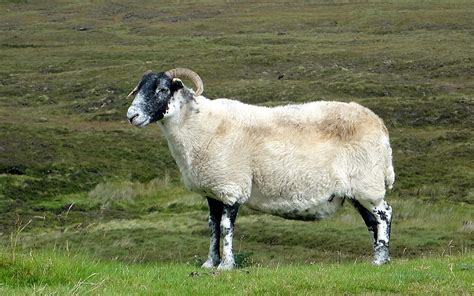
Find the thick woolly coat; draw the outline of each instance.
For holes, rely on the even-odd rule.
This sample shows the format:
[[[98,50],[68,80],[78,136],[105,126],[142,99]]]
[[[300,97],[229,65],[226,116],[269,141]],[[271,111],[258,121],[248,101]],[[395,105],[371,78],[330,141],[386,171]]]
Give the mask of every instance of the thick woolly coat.
[[[391,188],[394,181],[391,150],[387,130],[382,120],[370,110],[356,103],[321,101],[297,105],[289,105],[271,108],[245,104],[234,100],[224,99],[210,100],[202,96],[193,97],[192,91],[185,88],[174,94],[164,118],[159,124],[182,174],[185,185],[191,190],[216,199],[230,205],[237,203],[244,204],[253,209],[287,218],[307,220],[319,219],[333,214],[346,198],[356,199],[363,204],[375,206],[383,202],[386,187]]]

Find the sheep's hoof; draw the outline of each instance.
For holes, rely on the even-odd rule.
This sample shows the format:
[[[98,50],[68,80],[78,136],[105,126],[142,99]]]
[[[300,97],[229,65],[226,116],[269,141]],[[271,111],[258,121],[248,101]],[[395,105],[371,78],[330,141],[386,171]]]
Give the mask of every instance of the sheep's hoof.
[[[383,245],[381,245],[376,247],[375,246],[374,255],[374,259],[372,263],[375,265],[381,265],[390,262],[389,250],[387,246]]]
[[[388,259],[381,260],[377,260],[377,259],[372,262],[375,265],[379,266],[387,263],[390,262],[390,258],[386,258]]]
[[[234,268],[235,268],[235,263],[232,259],[232,261],[223,261],[218,265],[217,269],[220,270],[230,270]]]
[[[219,260],[217,260],[217,261],[210,258],[209,258],[202,264],[201,268],[205,268],[209,269],[215,267],[219,265]]]

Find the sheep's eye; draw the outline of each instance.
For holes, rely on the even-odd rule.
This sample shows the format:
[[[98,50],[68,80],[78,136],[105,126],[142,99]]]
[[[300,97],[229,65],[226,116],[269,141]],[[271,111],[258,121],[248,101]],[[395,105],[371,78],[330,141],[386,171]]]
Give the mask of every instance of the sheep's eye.
[[[165,93],[169,90],[166,88],[165,88],[160,87],[156,89],[156,93],[162,92]]]

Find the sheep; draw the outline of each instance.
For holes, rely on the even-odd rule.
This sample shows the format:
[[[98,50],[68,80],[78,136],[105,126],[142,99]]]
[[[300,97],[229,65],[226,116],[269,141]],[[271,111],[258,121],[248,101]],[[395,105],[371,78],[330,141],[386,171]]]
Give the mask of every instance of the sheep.
[[[282,106],[272,108],[245,104],[236,100],[224,99],[211,100],[201,95],[204,89],[202,79],[190,69],[177,68],[166,72],[146,72],[138,84],[128,97],[135,97],[126,114],[131,124],[140,128],[157,121],[182,175],[185,187],[207,198],[209,213],[210,244],[208,258],[201,267],[207,268],[230,269],[235,267],[232,243],[235,222],[239,206],[244,204],[251,209],[289,219],[306,220],[317,220],[333,215],[346,199],[350,201],[361,215],[371,235],[373,242],[374,264],[379,265],[390,261],[389,248],[392,208],[384,199],[387,188],[391,190],[395,178],[388,132],[382,120],[370,110],[356,103],[324,101]],[[189,78],[196,86],[196,92],[185,86],[180,78]],[[222,257],[219,250],[221,235],[224,243]]]

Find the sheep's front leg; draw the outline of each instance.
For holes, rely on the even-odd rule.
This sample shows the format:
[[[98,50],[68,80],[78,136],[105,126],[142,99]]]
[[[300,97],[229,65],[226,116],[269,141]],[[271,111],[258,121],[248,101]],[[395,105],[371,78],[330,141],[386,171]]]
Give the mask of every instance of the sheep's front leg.
[[[376,206],[364,206],[356,200],[352,202],[361,215],[373,239],[374,253],[374,264],[379,265],[390,261],[389,250],[390,234],[391,230],[392,210],[391,206],[384,201]]]
[[[235,267],[235,259],[234,259],[232,243],[234,231],[234,227],[237,214],[239,206],[239,204],[235,204],[230,206],[224,204],[221,222],[221,231],[224,237],[223,258],[218,267],[218,269],[224,270],[231,269]]]
[[[208,204],[209,208],[209,215],[208,222],[210,234],[210,243],[208,259],[206,261],[202,266],[204,268],[211,268],[217,266],[220,262],[220,238],[221,232],[220,228],[221,222],[221,218],[223,214],[223,208],[224,204],[220,201],[207,197]]]

